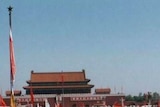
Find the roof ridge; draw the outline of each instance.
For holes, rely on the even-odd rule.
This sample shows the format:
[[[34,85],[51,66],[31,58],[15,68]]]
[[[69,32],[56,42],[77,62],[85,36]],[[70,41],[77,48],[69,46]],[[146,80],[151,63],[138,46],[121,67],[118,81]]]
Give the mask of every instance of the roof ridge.
[[[62,71],[64,72],[34,72],[31,74],[52,74],[57,73],[55,74],[68,73],[84,73],[81,71],[64,71],[66,72]]]

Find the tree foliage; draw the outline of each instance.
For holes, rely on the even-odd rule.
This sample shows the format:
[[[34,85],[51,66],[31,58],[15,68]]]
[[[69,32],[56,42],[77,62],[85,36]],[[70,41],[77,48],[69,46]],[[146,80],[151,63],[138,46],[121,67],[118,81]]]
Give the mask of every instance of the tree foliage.
[[[127,101],[131,101],[140,102],[147,101],[145,102],[152,101],[158,101],[160,98],[160,97],[159,93],[155,92],[154,93],[149,92],[142,94],[143,93],[138,93],[140,94],[136,96],[128,95],[125,97],[126,102]]]

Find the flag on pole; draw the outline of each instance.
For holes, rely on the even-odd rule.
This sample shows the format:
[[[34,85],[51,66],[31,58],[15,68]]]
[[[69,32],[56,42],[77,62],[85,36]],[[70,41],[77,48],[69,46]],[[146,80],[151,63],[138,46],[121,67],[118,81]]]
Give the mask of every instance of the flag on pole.
[[[14,50],[13,41],[11,27],[11,14],[12,8],[11,5],[8,9],[9,13],[9,23],[10,27],[9,31],[10,29],[9,34],[9,49],[10,63],[10,78],[11,92],[10,101],[10,105],[11,107],[15,107],[16,106],[14,96],[14,92],[13,88],[15,79],[15,75],[16,71],[15,63]]]
[[[59,107],[64,107],[64,96],[63,98],[64,90],[64,77],[63,72],[62,70],[61,76],[62,88],[62,104],[60,105],[56,105]]]
[[[55,107],[60,107],[60,105],[57,101],[55,104]]]
[[[158,107],[160,107],[160,100],[158,100],[158,105],[157,103]]]
[[[61,74],[61,79],[62,85],[63,87],[64,79],[63,70]]]
[[[30,94],[32,107],[34,107],[34,98],[32,86],[30,88]]]
[[[0,106],[7,106],[1,95],[0,96]]]
[[[16,70],[15,63],[14,50],[13,41],[11,28],[10,27],[9,39],[9,43],[10,57],[10,76],[11,88],[11,92],[10,105],[11,107],[15,107],[15,102],[14,95],[13,84],[14,86],[15,76]]]
[[[122,107],[121,103],[117,102],[116,101],[113,105],[113,107]]]
[[[55,102],[55,107],[58,107],[56,103]]]
[[[15,63],[14,50],[13,41],[11,27],[10,30],[9,39],[9,43],[10,57],[10,68],[11,78],[11,82],[14,82],[15,81],[15,77],[16,69]]]

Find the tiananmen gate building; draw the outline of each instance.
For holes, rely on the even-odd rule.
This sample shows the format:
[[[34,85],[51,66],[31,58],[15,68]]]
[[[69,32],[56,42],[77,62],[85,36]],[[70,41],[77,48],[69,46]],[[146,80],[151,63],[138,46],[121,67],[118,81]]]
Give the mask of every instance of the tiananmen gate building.
[[[119,101],[126,96],[123,96],[125,95],[121,93],[115,94],[111,94],[111,92],[110,88],[99,88],[95,89],[95,91],[93,94],[91,91],[94,86],[88,82],[92,81],[86,77],[85,70],[81,70],[83,71],[63,72],[37,72],[31,71],[30,80],[26,80],[27,85],[23,87],[25,91],[24,95],[21,94],[21,91],[17,90],[16,89],[16,93],[15,97],[17,106],[30,106],[31,104],[31,93],[34,97],[34,107],[47,107],[45,106],[54,107],[102,107],[107,106],[112,107],[115,102]],[[6,91],[6,95],[7,96],[3,97],[8,106],[9,104],[10,106],[10,91]]]
[[[87,83],[91,80],[89,79],[87,79],[85,75],[85,71],[83,69],[82,72],[57,72],[39,73],[35,73],[33,70],[31,73],[31,78],[28,82],[27,80],[28,86],[25,86],[24,89],[26,90],[26,94],[30,94],[30,88],[32,88],[34,94],[71,94],[76,93],[74,94],[85,93],[91,93],[91,88],[95,87],[94,86]]]

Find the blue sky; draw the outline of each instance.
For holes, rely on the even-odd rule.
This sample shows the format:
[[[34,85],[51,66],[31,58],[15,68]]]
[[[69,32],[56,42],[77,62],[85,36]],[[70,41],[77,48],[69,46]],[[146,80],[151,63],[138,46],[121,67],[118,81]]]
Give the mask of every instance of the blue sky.
[[[112,93],[120,92],[122,91],[126,94],[134,94],[138,95],[139,92],[145,93],[149,91],[160,93],[160,87],[158,84],[160,80],[159,76],[160,72],[160,27],[160,0],[15,0],[0,0],[0,50],[0,66],[1,64],[0,73],[0,88],[2,93],[10,89],[9,77],[10,77],[8,38],[9,32],[9,19],[7,7],[11,6],[13,7],[12,18],[12,28],[14,43],[16,63],[17,70],[16,75],[15,89],[19,89],[24,91],[22,87],[27,85],[26,80],[30,80],[30,71],[42,72],[77,71],[86,70],[86,77],[92,80],[89,84],[94,84],[96,88],[106,88],[108,87],[112,89]]]

